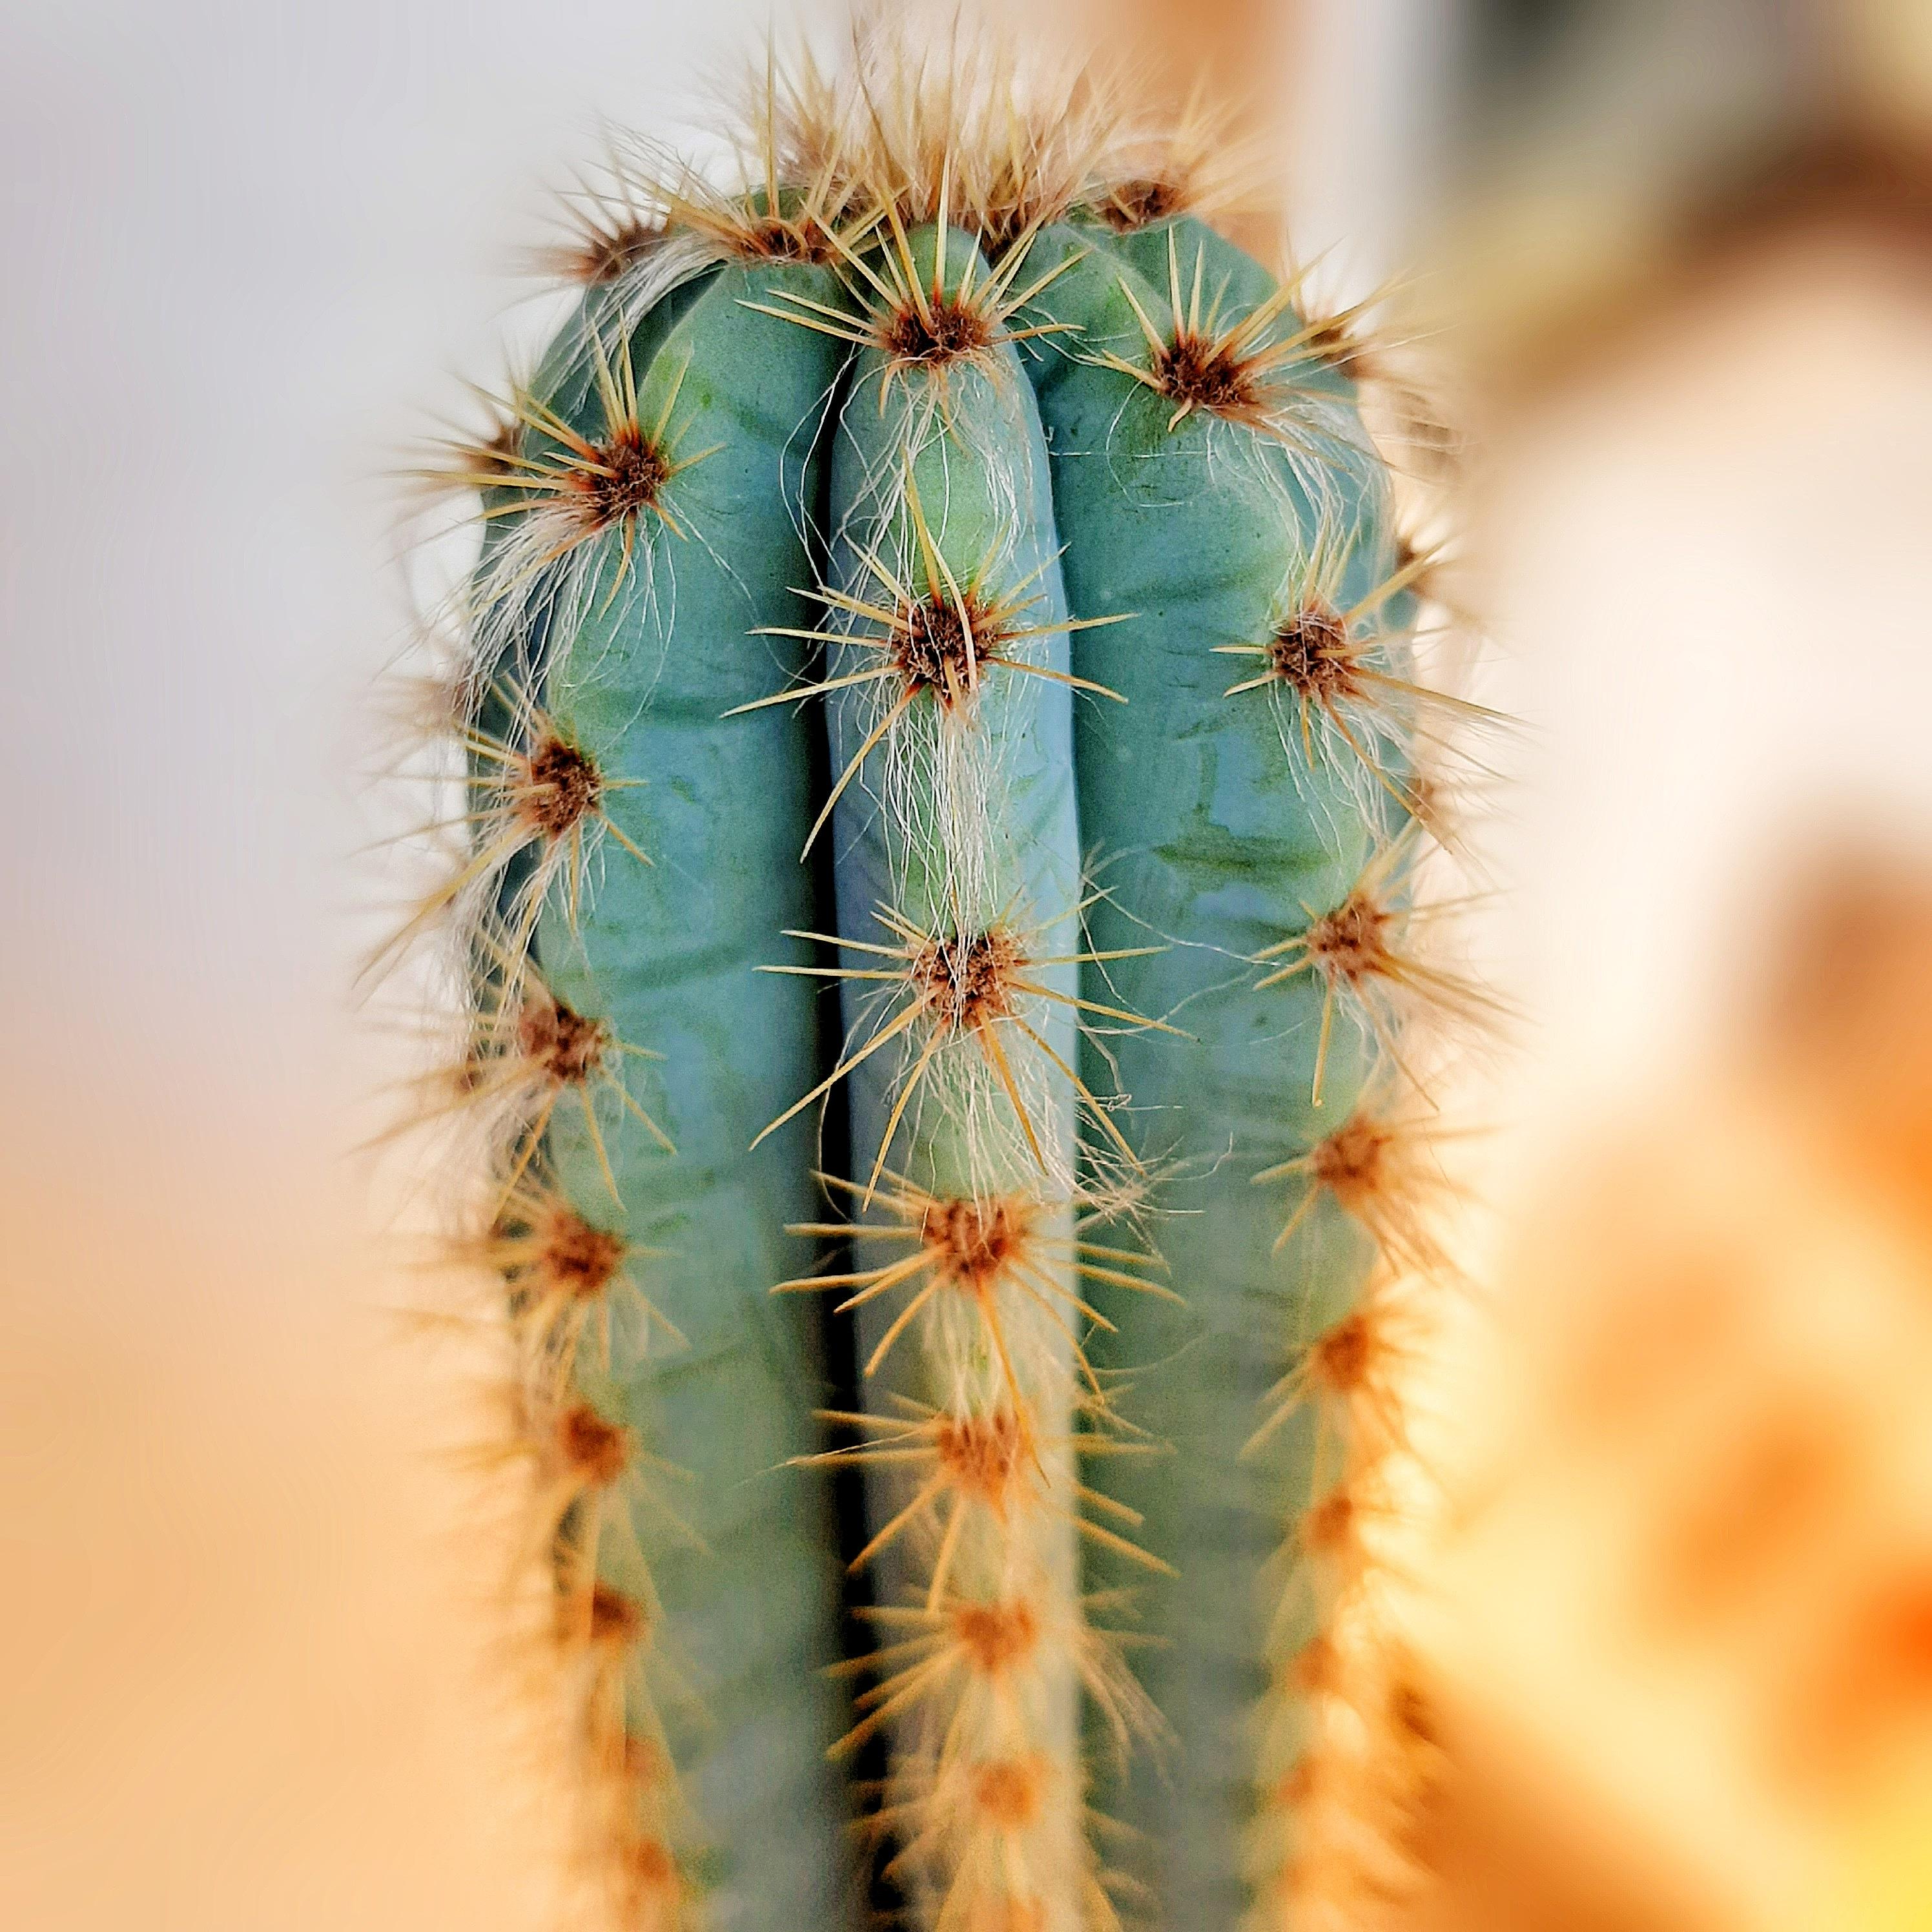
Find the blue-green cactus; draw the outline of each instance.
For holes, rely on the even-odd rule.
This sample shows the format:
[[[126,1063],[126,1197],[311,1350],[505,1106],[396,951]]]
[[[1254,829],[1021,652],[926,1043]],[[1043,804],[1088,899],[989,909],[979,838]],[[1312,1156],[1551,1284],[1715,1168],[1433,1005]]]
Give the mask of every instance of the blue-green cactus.
[[[1294,1921],[1313,1849],[1294,1808],[1336,1682],[1327,1624],[1363,1562],[1368,1401],[1391,1399],[1366,1284],[1415,1256],[1398,1140],[1406,1010],[1444,985],[1409,950],[1409,865],[1425,831],[1408,632],[1419,567],[1397,540],[1390,472],[1361,424],[1350,340],[1145,177],[1146,146],[1062,110],[1022,128],[1001,86],[968,98],[900,68],[847,94],[817,81],[770,118],[755,192],[630,189],[576,255],[590,286],[502,434],[463,459],[486,530],[468,590],[472,855],[429,908],[462,914],[476,1019],[461,1084],[500,1106],[492,1252],[506,1277],[577,1730],[627,1923],[782,1929],[856,1924],[866,1903],[844,1851],[859,1751],[887,1750],[874,1885],[944,1932]],[[872,1565],[866,1678],[842,1661],[840,1562]],[[855,1330],[862,1401],[833,1406],[820,1322]],[[826,1472],[843,1465],[864,1484],[865,1529],[838,1546]]]

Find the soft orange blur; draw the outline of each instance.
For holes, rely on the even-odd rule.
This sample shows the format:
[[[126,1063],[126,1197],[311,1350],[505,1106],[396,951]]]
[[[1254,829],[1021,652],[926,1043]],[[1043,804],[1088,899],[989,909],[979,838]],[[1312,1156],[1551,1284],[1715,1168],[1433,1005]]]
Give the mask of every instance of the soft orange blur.
[[[1444,1879],[1424,1923],[1518,1928],[1909,1928],[1932,1919],[1932,867],[1838,851],[1796,896],[1732,1041],[1618,1128],[1580,1141],[1504,1270],[1488,1358],[1460,1384],[1482,1416],[1419,1612],[1455,1744],[1437,1770],[1428,1859]]]

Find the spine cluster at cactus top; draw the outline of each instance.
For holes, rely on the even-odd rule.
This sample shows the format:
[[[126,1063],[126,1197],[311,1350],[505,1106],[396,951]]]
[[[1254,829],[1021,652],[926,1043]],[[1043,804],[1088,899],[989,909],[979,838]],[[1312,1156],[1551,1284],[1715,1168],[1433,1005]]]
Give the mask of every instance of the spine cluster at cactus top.
[[[581,294],[534,376],[437,474],[481,508],[481,545],[460,593],[466,851],[411,927],[448,915],[469,985],[464,1047],[440,1108],[479,1109],[490,1149],[480,1244],[510,1324],[556,1669],[598,1884],[626,1926],[831,1932],[887,1904],[940,1932],[1300,1924],[1336,1898],[1390,1895],[1406,1858],[1382,1736],[1425,1748],[1415,1690],[1359,1627],[1400,1418],[1407,1278],[1429,1264],[1410,1020],[1479,998],[1429,960],[1414,881],[1441,808],[1427,758],[1457,707],[1418,681],[1435,558],[1406,533],[1397,474],[1364,418],[1388,357],[1354,313],[1323,314],[1211,227],[1214,130],[1144,123],[1093,82],[1028,86],[996,61],[940,74],[873,49],[855,81],[769,84],[742,189],[626,159],[560,256]]]

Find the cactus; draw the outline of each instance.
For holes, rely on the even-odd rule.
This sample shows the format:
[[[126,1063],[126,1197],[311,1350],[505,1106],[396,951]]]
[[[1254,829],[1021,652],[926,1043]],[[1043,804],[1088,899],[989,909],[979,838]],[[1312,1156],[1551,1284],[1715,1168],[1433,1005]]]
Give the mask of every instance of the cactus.
[[[876,1891],[948,1931],[1295,1922],[1324,1864],[1312,1806],[1342,1654],[1334,1624],[1370,1564],[1378,1452],[1400,1439],[1390,1279],[1427,1261],[1405,1030],[1416,1008],[1479,1002],[1426,958],[1412,876],[1436,816],[1418,759],[1446,711],[1417,680],[1414,628],[1430,562],[1398,534],[1392,476],[1359,406],[1370,356],[1358,315],[1323,316],[1192,212],[1210,170],[1196,130],[1151,130],[1088,78],[1027,92],[998,61],[941,74],[874,45],[853,83],[769,78],[744,184],[728,191],[631,155],[560,257],[582,296],[531,382],[440,472],[480,505],[483,536],[458,598],[470,643],[460,692],[469,849],[408,929],[449,916],[470,990],[451,1105],[482,1108],[491,1149],[481,1255],[500,1277],[564,1696],[609,1900],[626,1924],[836,1928],[864,1915],[848,1818],[880,1846]],[[864,1526],[840,1530],[832,1486],[857,1481]],[[834,1371],[856,1346],[858,1400]]]

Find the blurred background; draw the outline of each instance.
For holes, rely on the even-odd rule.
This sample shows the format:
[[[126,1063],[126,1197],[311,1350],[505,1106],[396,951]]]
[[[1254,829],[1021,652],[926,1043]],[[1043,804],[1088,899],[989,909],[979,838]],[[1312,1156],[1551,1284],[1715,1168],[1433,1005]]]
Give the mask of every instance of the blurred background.
[[[1932,1925],[1932,11],[1919,0],[1096,0],[1085,10],[1109,42],[1144,43],[1180,94],[1201,62],[1251,88],[1302,254],[1354,293],[1397,271],[1463,442],[1459,595],[1485,619],[1472,694],[1521,722],[1483,748],[1505,781],[1472,788],[1468,943],[1521,1020],[1458,1068],[1462,1241],[1480,1289],[1452,1310],[1421,1446],[1432,1478],[1413,1639],[1441,1716],[1424,1746],[1406,1923],[1463,1928],[1898,1928]],[[674,128],[770,10],[657,0],[334,0],[327,6],[14,0],[0,7],[0,346],[8,460],[0,476],[0,633],[8,657],[0,1210],[13,1236],[1,1373],[0,1922],[25,1928],[532,1928],[549,1923],[542,1754],[488,1631],[500,1559],[475,1352],[398,1318],[419,1290],[354,1148],[385,1119],[410,1048],[354,1004],[351,980],[398,907],[378,686],[406,641],[390,472],[410,442],[542,328],[518,272],[600,121]]]

